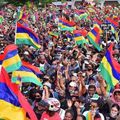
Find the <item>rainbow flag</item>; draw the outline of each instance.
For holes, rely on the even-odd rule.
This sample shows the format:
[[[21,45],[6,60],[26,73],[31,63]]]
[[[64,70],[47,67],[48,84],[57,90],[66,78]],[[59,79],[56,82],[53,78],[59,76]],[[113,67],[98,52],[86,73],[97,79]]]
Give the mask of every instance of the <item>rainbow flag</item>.
[[[26,68],[23,64],[19,69],[19,70],[13,72],[12,75],[12,82],[17,83],[19,83],[20,82],[18,78],[21,78],[19,79],[23,82],[31,82],[39,86],[42,86],[42,84],[39,78],[34,74],[32,70],[27,67]]]
[[[113,18],[107,17],[105,21],[107,23],[113,24],[111,25],[115,28],[119,26],[119,23],[112,19]]]
[[[88,33],[87,37],[91,44],[93,44],[95,48],[99,51],[101,51],[101,49],[99,45],[100,43],[100,28],[96,26],[97,27],[95,27],[89,32]]]
[[[0,70],[0,119],[9,120],[18,120],[19,117],[19,120],[30,120],[26,117],[26,113],[28,113],[31,120],[37,120],[37,118],[30,105],[27,101],[25,97],[22,94],[19,89],[19,86],[11,82],[7,73],[3,67],[1,67]]]
[[[8,73],[11,72],[12,72],[20,68],[21,66],[21,60],[18,54],[17,46],[13,44],[11,44],[7,46],[4,51],[4,61],[3,59],[2,65]]]
[[[17,23],[15,37],[15,44],[25,44],[30,45],[37,49],[40,48],[40,44],[39,46],[40,41],[38,37],[31,29],[26,27],[19,23]]]
[[[120,65],[116,60],[115,58],[114,60],[113,53],[113,45],[112,43],[106,52],[105,56],[103,58],[99,67],[100,71],[100,73],[106,81],[110,88],[111,86],[112,90],[116,84],[120,82],[120,71],[119,67],[120,69]]]
[[[77,45],[79,45],[85,43],[86,43],[86,39],[81,35],[79,30],[77,30],[73,31],[73,33],[74,39]]]

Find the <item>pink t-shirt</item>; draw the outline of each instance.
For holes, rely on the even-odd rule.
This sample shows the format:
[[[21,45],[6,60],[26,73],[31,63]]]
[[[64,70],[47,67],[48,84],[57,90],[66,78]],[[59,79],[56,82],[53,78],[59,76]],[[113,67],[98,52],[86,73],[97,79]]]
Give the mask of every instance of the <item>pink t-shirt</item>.
[[[59,115],[60,114],[56,112],[51,118],[45,111],[42,115],[40,120],[61,120],[61,119]]]

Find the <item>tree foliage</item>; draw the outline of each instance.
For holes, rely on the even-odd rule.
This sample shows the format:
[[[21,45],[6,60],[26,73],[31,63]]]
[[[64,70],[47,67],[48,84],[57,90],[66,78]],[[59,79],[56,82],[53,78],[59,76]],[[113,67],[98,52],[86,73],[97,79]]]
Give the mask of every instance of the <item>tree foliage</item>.
[[[8,4],[12,4],[16,6],[22,6],[26,4],[27,5],[31,3],[31,2],[37,5],[40,3],[43,5],[46,4],[54,2],[52,1],[57,1],[55,0],[0,0],[0,5],[5,2],[10,3]]]

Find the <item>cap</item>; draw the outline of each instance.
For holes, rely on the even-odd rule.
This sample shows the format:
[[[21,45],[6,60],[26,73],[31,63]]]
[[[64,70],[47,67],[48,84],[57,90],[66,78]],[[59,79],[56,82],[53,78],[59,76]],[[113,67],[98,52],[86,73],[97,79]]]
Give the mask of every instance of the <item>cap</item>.
[[[45,103],[46,101],[49,105],[49,111],[58,111],[60,108],[60,102],[55,98],[47,98],[49,99],[45,99]]]
[[[77,87],[77,86],[76,82],[71,82],[70,81],[69,86],[73,87]]]
[[[24,55],[29,55],[29,53],[30,52],[26,51],[25,50]]]

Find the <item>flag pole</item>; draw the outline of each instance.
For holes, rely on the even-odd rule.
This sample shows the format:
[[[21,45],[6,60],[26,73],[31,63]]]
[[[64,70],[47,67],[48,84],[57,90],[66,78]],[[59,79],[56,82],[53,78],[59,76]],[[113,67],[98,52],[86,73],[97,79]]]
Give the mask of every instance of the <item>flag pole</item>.
[[[16,44],[16,39],[17,27],[17,22],[16,20],[15,27],[15,40],[14,44]]]

